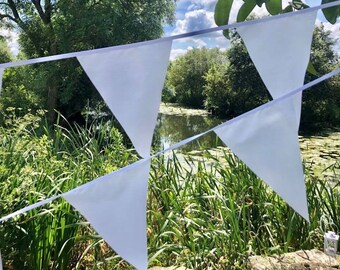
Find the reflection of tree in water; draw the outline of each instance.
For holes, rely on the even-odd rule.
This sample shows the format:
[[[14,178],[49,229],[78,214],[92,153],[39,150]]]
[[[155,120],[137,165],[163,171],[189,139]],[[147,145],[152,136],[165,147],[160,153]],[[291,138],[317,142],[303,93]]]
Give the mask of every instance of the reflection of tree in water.
[[[173,115],[159,114],[157,125],[155,132],[153,147],[158,150],[167,148],[171,145],[189,137],[196,135],[208,130],[213,127],[221,123],[222,120],[215,118],[205,116],[189,115]],[[201,138],[182,147],[181,151],[185,152],[189,151],[215,147],[219,145],[223,145],[223,143],[219,140],[214,132],[211,132]]]

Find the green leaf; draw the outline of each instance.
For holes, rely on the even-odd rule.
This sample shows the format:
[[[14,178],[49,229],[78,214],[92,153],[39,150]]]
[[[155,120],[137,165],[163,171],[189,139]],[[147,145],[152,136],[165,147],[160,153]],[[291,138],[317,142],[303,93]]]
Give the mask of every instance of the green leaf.
[[[265,3],[267,11],[272,15],[276,15],[282,12],[282,0],[269,0]]]
[[[260,7],[262,7],[262,4],[266,2],[266,0],[256,0],[256,4]]]
[[[332,7],[324,9],[322,11],[325,17],[331,24],[335,24],[337,20],[338,17],[340,17],[340,7],[338,6],[334,6],[336,7]],[[334,0],[322,0],[322,4],[330,3],[331,2],[336,1]]]
[[[316,76],[320,74],[316,71],[316,70],[314,66],[311,62],[310,60],[307,67],[308,74],[309,73]]]
[[[255,7],[256,5],[256,1],[254,0],[246,0],[242,6],[241,6],[237,15],[237,22],[245,21],[245,20],[251,12]]]
[[[230,39],[230,33],[228,29],[224,30],[223,31],[223,35],[228,39]]]
[[[291,4],[293,8],[297,9],[298,10],[304,9],[310,7],[304,3],[300,0],[293,0]]]
[[[288,13],[293,11],[293,9],[291,5],[286,6],[283,10],[282,13]]]
[[[215,12],[214,17],[216,25],[218,25],[219,26],[228,24],[230,13],[233,2],[233,0],[218,0],[218,1],[215,7]]]

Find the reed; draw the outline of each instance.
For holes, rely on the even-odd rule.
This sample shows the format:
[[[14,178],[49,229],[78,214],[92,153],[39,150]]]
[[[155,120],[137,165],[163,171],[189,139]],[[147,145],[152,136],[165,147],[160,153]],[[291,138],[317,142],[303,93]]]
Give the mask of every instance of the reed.
[[[231,269],[246,268],[248,257],[255,254],[276,254],[302,249],[323,248],[323,230],[333,229],[338,230],[340,207],[340,183],[330,185],[319,177],[314,176],[309,168],[305,168],[306,176],[306,184],[310,215],[310,223],[308,223],[297,214],[261,180],[240,161],[226,150],[223,158],[225,162],[217,161],[212,167],[206,168],[204,159],[197,165],[198,171],[194,173],[184,170],[175,155],[171,161],[161,158],[155,162],[152,170],[150,183],[149,206],[148,221],[150,234],[149,239],[149,252],[151,259],[151,264],[180,265],[185,265],[193,269]],[[207,153],[206,158],[210,161],[217,158]],[[339,166],[335,161],[334,166]]]
[[[307,193],[310,213],[310,224],[304,221],[262,181],[234,156],[225,150],[223,157],[216,158],[208,152],[204,153],[204,159],[196,164],[198,170],[190,170],[191,158],[179,159],[175,153],[171,154],[171,158],[162,156],[153,160],[149,183],[147,218],[149,265],[154,266],[184,265],[192,269],[246,269],[250,254],[276,254],[301,249],[322,248],[323,230],[338,230],[335,225],[340,224],[340,184],[327,182],[311,173],[311,168],[305,167]],[[133,151],[124,146],[122,135],[114,128],[105,123],[93,123],[83,127],[67,124],[65,119],[59,118],[59,123],[51,129],[44,121],[41,113],[37,115],[29,114],[21,118],[9,117],[5,127],[0,127],[0,215],[3,216],[25,206],[66,191],[98,177],[134,162],[137,158]],[[59,199],[46,206],[17,217],[0,225],[0,248],[8,269],[133,269],[113,252],[84,219],[64,200]],[[326,171],[334,173],[340,162],[335,161]]]

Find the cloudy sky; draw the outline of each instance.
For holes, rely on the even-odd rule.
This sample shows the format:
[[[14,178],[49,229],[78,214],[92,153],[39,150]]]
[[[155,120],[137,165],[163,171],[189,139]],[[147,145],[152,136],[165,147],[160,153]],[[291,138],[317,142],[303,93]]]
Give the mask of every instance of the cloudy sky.
[[[215,27],[214,18],[214,9],[217,0],[177,0],[176,20],[173,26],[165,25],[165,36],[169,36]],[[218,47],[225,50],[230,44],[220,31],[206,35],[177,40],[174,40],[171,55],[171,59],[174,59],[192,48],[203,47],[209,47],[207,48]],[[327,29],[332,31],[335,38],[340,38],[340,23],[333,25],[326,22],[320,11],[319,12],[317,23],[324,23],[326,28]],[[12,38],[9,39],[9,44],[11,49],[14,54],[18,54],[18,47],[16,35],[10,32],[5,32],[0,33]],[[244,1],[241,0],[234,0],[230,18],[230,23],[235,22],[238,10]],[[260,17],[263,16],[268,15],[265,9],[256,7],[254,14]],[[316,6],[320,4],[322,0],[305,0],[311,6]],[[283,6],[285,7],[290,0],[283,0]],[[340,45],[337,45],[336,50],[340,51]]]
[[[177,0],[176,21],[174,25],[165,27],[165,35],[170,36],[195,31],[208,28],[215,27],[214,18],[214,9],[217,0]],[[226,48],[230,45],[220,32],[216,32],[211,34],[202,36],[197,36],[190,38],[175,40],[172,48],[171,59],[174,59],[178,56],[186,52],[188,49],[200,47],[218,47],[222,49]],[[340,23],[334,25],[324,22],[325,20],[320,11],[319,13],[317,23],[323,22],[327,28],[333,32],[334,37],[340,37]],[[236,21],[236,16],[239,9],[243,2],[242,0],[234,0],[230,18],[230,23]],[[254,10],[254,14],[260,17],[268,15],[264,7],[259,9],[258,7]],[[322,0],[307,0],[306,2],[311,6],[316,6],[320,4]],[[288,0],[283,0],[284,7],[288,4]]]

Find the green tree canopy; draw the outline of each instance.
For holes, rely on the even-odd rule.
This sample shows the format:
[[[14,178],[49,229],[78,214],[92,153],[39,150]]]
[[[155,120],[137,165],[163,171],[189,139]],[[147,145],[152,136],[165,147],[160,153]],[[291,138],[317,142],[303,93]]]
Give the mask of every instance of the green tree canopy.
[[[229,63],[228,65],[214,65],[205,76],[205,107],[216,115],[231,118],[258,106],[268,101],[270,96],[249,55],[244,44],[237,34],[231,37],[232,46],[226,53]],[[301,122],[301,130],[304,132],[312,132],[322,129],[320,128],[339,126],[340,120],[340,76],[338,75],[328,80],[318,84],[308,91],[304,91],[303,96]],[[311,49],[311,62],[319,74],[315,75],[306,72],[305,83],[315,79],[319,76],[327,73],[339,67],[339,56],[334,50],[335,39],[331,38],[331,33],[322,26],[315,28]]]
[[[226,62],[226,56],[217,49],[206,49],[208,48],[197,49],[199,48],[190,50],[185,54],[173,61],[169,69],[167,78],[168,80],[168,86],[174,90],[177,100],[180,104],[197,108],[203,107],[204,96],[203,92],[204,90],[205,78],[204,76],[213,65]]]
[[[13,59],[13,56],[10,50],[9,49],[8,45],[6,41],[5,37],[0,36],[0,63],[4,63],[9,62]]]
[[[163,24],[173,22],[175,5],[174,0],[133,0],[129,1],[111,0],[86,0],[82,1],[66,0],[5,0],[0,3],[0,18],[3,25],[18,28],[20,35],[19,42],[22,50],[28,58],[38,57],[63,53],[142,41],[160,37],[163,32]],[[71,59],[47,64],[36,65],[32,68],[36,78],[33,88],[43,97],[44,107],[49,109],[49,120],[54,120],[54,109],[59,110],[67,116],[79,111],[84,107],[86,100],[93,97],[95,91],[76,60]]]
[[[229,65],[216,65],[208,71],[205,77],[206,81],[205,88],[205,107],[217,115],[224,117],[231,118],[250,110],[260,105],[269,100],[269,95],[251,59],[243,42],[235,32],[231,37],[231,47],[226,53]]]
[[[304,130],[308,130],[313,131],[325,127],[339,126],[340,120],[340,76],[336,75],[328,80],[320,83],[316,85],[309,90],[304,92],[303,97],[302,109],[301,128]],[[310,60],[318,73],[316,76],[307,72],[305,79],[305,84],[315,79],[320,76],[340,67],[340,58],[338,53],[334,49],[334,45],[336,44],[336,40],[331,37],[331,32],[326,30],[322,24],[320,27],[316,27],[314,33],[311,49],[311,56]]]

